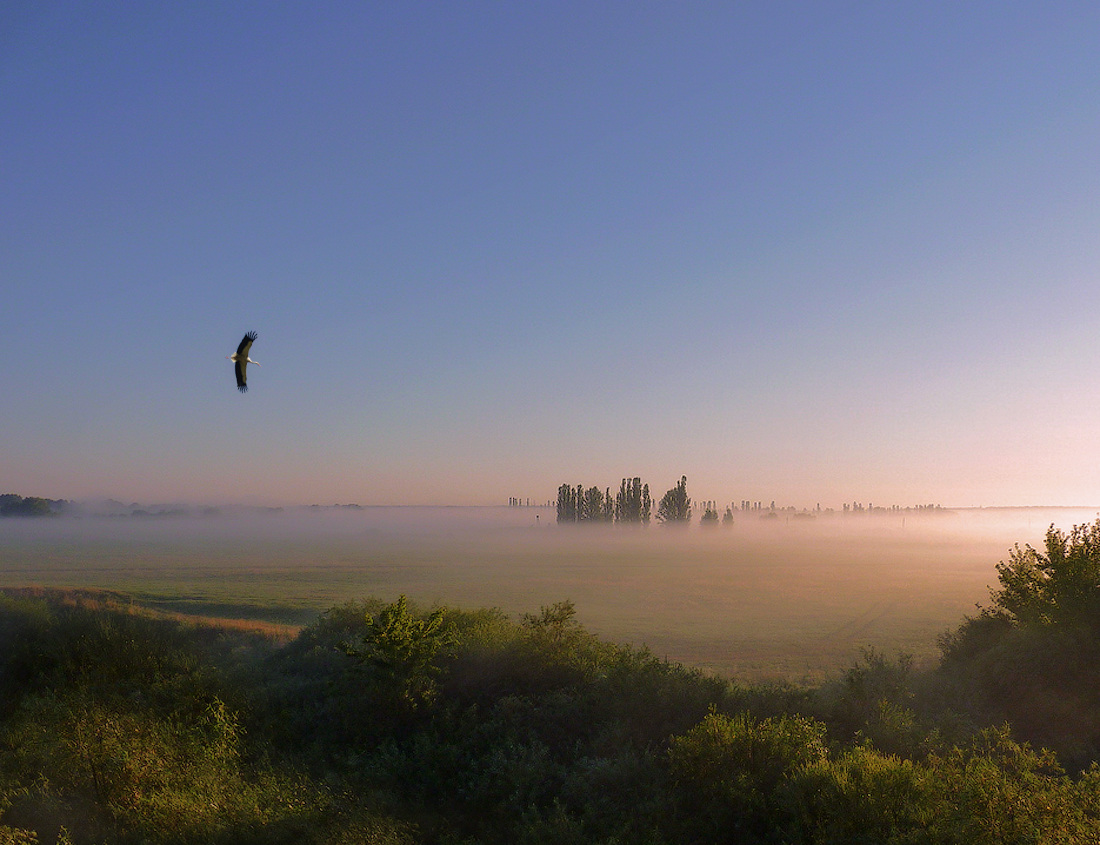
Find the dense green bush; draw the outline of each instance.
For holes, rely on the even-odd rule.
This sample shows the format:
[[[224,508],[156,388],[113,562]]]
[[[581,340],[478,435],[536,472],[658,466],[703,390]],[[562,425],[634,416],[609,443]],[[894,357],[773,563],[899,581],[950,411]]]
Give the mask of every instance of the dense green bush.
[[[892,845],[957,841],[948,836],[936,841],[929,833],[939,810],[934,799],[930,774],[926,767],[911,760],[881,753],[868,745],[860,745],[833,755],[823,756],[797,771],[782,784],[775,799],[778,809],[775,814],[787,843],[832,843],[850,845]]]
[[[284,646],[239,633],[155,618],[124,601],[47,595],[0,598],[0,842],[107,843],[501,843],[774,843],[778,845],[1056,843],[1100,841],[1100,769],[1095,766],[1092,675],[1072,649],[1096,649],[1089,627],[1055,615],[985,613],[946,638],[944,662],[936,672],[917,673],[909,657],[866,650],[845,674],[817,690],[780,686],[743,686],[656,658],[646,651],[602,642],[579,624],[571,602],[559,602],[513,621],[498,610],[418,609],[402,597],[390,604],[372,598],[334,608]],[[1020,696],[1063,717],[1056,736],[1072,753],[1075,776],[1067,775],[1057,754],[1020,742],[1020,731],[1040,729],[1014,708]],[[1057,682],[1062,698],[1036,698]],[[1083,710],[1070,720],[1066,702]]]
[[[780,785],[800,769],[824,759],[827,753],[825,724],[799,716],[783,716],[758,720],[743,712],[732,717],[712,711],[701,722],[686,733],[672,738],[669,750],[675,818],[674,826],[685,840],[696,841],[740,843],[769,842],[776,828],[779,814],[773,797]]]
[[[39,831],[43,841],[100,842],[278,842],[341,841],[342,832],[332,829],[332,820],[345,819],[347,826],[377,831],[379,842],[410,842],[408,829],[344,800],[326,786],[309,781],[286,764],[275,767],[263,761],[270,750],[260,737],[249,747],[240,714],[225,702],[250,702],[249,690],[237,687],[230,659],[256,661],[262,651],[248,655],[249,638],[118,610],[84,606],[81,602],[6,597],[0,608],[0,675],[3,679],[3,721],[0,725],[0,770],[12,787],[4,820],[12,827]]]
[[[996,566],[1000,588],[991,591],[991,604],[956,630],[941,637],[943,657],[937,678],[955,704],[965,709],[977,724],[994,724],[1007,720],[1017,735],[1035,744],[1055,749],[1069,769],[1083,769],[1100,756],[1100,520],[1093,524],[1074,527],[1068,534],[1050,527],[1043,550],[1015,546],[1008,560]]]

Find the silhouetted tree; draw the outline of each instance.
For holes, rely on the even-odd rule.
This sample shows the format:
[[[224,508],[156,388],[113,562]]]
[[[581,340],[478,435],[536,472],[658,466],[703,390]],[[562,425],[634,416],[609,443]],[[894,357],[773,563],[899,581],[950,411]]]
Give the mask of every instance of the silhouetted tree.
[[[688,497],[686,487],[686,476],[682,476],[681,480],[671,489],[664,494],[658,508],[657,519],[661,522],[667,524],[687,524],[691,517],[691,501]]]
[[[578,521],[579,513],[577,494],[573,487],[567,484],[564,484],[559,487],[557,503],[557,523],[574,523]]]
[[[602,522],[611,520],[613,513],[613,504],[610,500],[610,488],[605,492],[594,486],[580,493],[580,503],[578,521],[593,522]]]
[[[619,523],[638,524],[648,524],[651,512],[651,501],[648,485],[642,485],[640,478],[636,477],[632,479],[623,478],[615,502],[615,521]]]

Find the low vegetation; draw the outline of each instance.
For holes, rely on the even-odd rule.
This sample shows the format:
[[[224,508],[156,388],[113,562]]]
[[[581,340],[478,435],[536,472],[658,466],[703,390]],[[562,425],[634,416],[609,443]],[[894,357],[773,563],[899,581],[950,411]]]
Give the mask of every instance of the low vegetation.
[[[406,601],[361,600],[335,607],[293,636],[165,617],[118,595],[9,590],[0,599],[0,843],[640,843],[905,843],[1079,843],[1100,839],[1100,527],[1099,523],[1048,533],[1044,549],[1016,548],[1000,567],[990,606],[942,638],[942,660],[934,670],[917,673],[910,658],[867,649],[842,676],[817,688],[736,683],[596,638],[579,624],[568,600],[514,620],[493,609],[417,608]]]

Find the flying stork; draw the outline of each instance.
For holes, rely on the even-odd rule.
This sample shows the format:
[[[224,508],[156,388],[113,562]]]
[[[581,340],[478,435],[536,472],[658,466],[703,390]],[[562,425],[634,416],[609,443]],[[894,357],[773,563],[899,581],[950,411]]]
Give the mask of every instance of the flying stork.
[[[225,357],[235,363],[235,371],[238,390],[243,393],[247,391],[246,376],[246,368],[249,363],[259,366],[259,362],[253,360],[248,356],[252,343],[257,339],[257,335],[253,330],[245,334],[239,345],[235,354]]]

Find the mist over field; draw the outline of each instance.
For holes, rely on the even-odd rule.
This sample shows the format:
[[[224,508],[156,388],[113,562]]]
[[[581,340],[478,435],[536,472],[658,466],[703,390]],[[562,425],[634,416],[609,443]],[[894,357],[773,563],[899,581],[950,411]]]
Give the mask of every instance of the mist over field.
[[[845,668],[869,645],[891,654],[902,649],[926,664],[937,656],[936,638],[988,600],[988,586],[996,582],[995,566],[1016,543],[1039,545],[1050,523],[1062,529],[1096,519],[1095,509],[971,509],[762,519],[754,513],[739,514],[733,526],[699,527],[558,526],[551,508],[468,508],[373,507],[226,511],[155,517],[91,516],[0,520],[0,586],[90,587],[121,591],[172,610],[306,624],[335,605],[373,595],[388,601],[403,593],[422,606],[497,607],[514,616],[567,598],[575,602],[579,621],[604,639],[650,647],[656,655],[737,677],[815,681]]]

